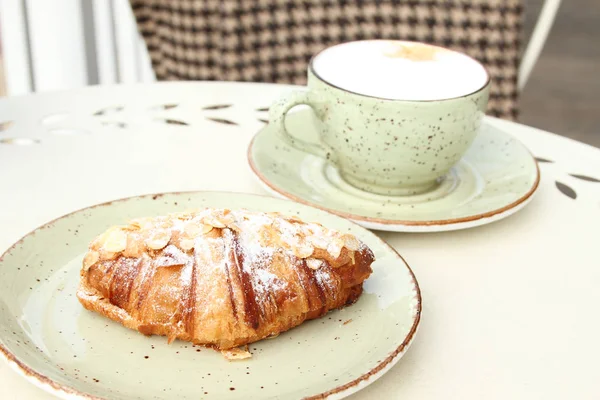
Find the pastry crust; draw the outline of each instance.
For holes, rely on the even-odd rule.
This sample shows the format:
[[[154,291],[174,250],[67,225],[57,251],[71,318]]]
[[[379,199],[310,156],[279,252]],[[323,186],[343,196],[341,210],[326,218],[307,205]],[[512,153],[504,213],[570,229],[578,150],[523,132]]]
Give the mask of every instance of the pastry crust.
[[[371,263],[375,260],[372,251],[355,237],[328,229],[317,223],[307,223],[275,213],[262,213],[243,210],[204,209],[158,217],[137,219],[124,226],[112,227],[93,240],[84,258],[77,297],[83,306],[146,335],[165,335],[170,342],[177,339],[214,347],[221,350],[230,349],[276,335],[300,324],[306,320],[320,317],[330,310],[354,303],[362,292],[362,283],[371,273]]]

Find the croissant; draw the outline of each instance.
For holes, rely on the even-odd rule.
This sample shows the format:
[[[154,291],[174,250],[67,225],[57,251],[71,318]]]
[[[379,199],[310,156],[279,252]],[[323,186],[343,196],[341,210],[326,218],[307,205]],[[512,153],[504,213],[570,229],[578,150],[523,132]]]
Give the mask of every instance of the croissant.
[[[331,230],[317,223],[306,223],[294,217],[286,217],[280,214],[209,208],[201,210],[133,220],[126,225],[112,227],[94,239],[83,259],[77,296],[82,305],[143,334],[167,336],[169,343],[177,339],[222,350],[233,349],[286,331],[308,320],[320,317],[331,310],[353,304],[362,293],[362,283],[372,272],[373,252],[354,236]]]

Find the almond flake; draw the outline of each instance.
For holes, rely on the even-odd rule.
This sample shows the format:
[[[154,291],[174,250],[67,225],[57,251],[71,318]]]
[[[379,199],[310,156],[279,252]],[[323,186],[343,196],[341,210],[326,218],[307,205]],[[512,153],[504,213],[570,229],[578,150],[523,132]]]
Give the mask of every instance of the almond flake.
[[[317,248],[325,250],[327,248],[329,244],[328,240],[322,237],[318,236],[310,236],[309,239],[312,245]]]
[[[171,238],[171,233],[167,230],[160,230],[155,232],[152,236],[145,241],[146,245],[153,250],[159,250],[165,247],[169,242]]]
[[[221,353],[227,360],[232,361],[251,358],[252,356],[248,349],[245,345],[245,349],[237,348],[228,349],[224,350],[221,350]]]
[[[315,270],[319,269],[323,264],[322,260],[313,258],[309,258],[307,259],[306,260],[307,266],[312,269]]]
[[[334,239],[329,245],[327,248],[327,252],[334,258],[338,258],[340,256],[344,243],[341,239]]]
[[[184,231],[186,235],[190,238],[194,238],[198,236],[202,233],[203,233],[203,229],[205,225],[195,222],[190,222],[184,227]]]
[[[224,223],[217,218],[213,216],[212,216],[205,217],[204,222],[204,223],[216,228],[225,228],[226,226]]]
[[[136,231],[141,229],[141,225],[140,227],[139,223],[136,222],[134,223],[130,223],[129,225],[122,227],[123,230],[130,231]]]
[[[105,237],[104,242],[102,246],[105,251],[110,252],[119,252],[123,251],[126,247],[127,243],[127,234],[122,229],[117,228],[108,232],[107,236]]]
[[[112,260],[116,258],[119,253],[117,252],[111,252],[103,250],[99,253],[100,255],[100,259],[103,260]]]
[[[342,239],[346,248],[352,251],[358,251],[360,247],[360,243],[358,239],[354,236],[349,234],[342,235]]]
[[[91,267],[99,261],[99,256],[98,252],[91,250],[84,256],[83,263],[83,267],[84,271],[88,271]]]
[[[187,210],[189,211],[178,212],[171,214],[178,219],[182,220],[186,220],[190,219],[194,217],[195,212],[191,210]]]
[[[145,250],[144,245],[138,233],[133,233],[128,236],[127,245],[123,252],[123,256],[128,257],[139,257]]]
[[[147,218],[140,218],[134,219],[129,221],[129,225],[137,227],[139,229],[147,228],[148,226],[152,224],[152,220],[151,219],[146,217]]]
[[[301,258],[305,258],[309,257],[313,254],[314,250],[313,246],[307,243],[305,243],[295,247],[294,252],[297,257]]]
[[[180,240],[180,248],[185,251],[188,251],[194,248],[195,243],[193,239],[185,238]]]
[[[183,252],[174,245],[168,245],[163,251],[162,255],[156,259],[154,265],[158,267],[164,267],[183,266],[187,264],[190,260],[190,256]]]

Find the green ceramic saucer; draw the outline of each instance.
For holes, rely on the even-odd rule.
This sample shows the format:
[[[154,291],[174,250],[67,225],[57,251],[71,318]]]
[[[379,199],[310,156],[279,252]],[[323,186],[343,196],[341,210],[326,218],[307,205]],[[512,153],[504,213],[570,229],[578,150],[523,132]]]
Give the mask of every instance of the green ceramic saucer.
[[[363,388],[388,371],[402,356],[412,341],[420,320],[421,300],[416,280],[404,260],[388,245],[372,233],[344,219],[305,205],[269,197],[244,194],[211,192],[195,192],[134,197],[80,210],[49,223],[29,234],[10,248],[0,259],[0,352],[16,370],[33,383],[64,399],[185,399],[342,398]],[[250,346],[252,359],[230,362],[216,351],[177,341],[169,345],[165,337],[146,337],[82,307],[75,297],[83,255],[90,240],[110,226],[134,217],[156,215],[204,206],[239,208],[267,211],[277,211],[355,234],[373,250],[377,259],[373,264],[373,273],[365,283],[365,292],[354,305],[301,325],[272,339],[261,341]]]
[[[273,194],[320,208],[352,220],[361,225],[370,229],[404,232],[429,232],[453,230],[483,225],[506,217],[516,212],[529,202],[539,183],[540,176],[536,161],[526,147],[509,134],[490,125],[484,121],[481,131],[464,157],[442,181],[437,188],[427,193],[413,196],[387,196],[368,193],[351,186],[343,180],[335,167],[323,159],[301,151],[289,146],[278,138],[272,125],[267,125],[255,136],[248,149],[248,160],[253,172],[265,189]],[[286,121],[288,129],[293,135],[315,137],[315,121],[310,110],[303,110],[288,114]]]

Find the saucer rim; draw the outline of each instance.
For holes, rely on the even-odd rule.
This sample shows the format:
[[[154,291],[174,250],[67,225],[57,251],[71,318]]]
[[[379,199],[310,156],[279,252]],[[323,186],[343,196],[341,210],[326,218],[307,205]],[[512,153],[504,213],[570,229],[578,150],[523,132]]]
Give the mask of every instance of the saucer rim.
[[[256,138],[268,128],[268,123],[254,135],[247,148],[247,160],[251,170],[263,185],[271,191],[283,197],[300,203],[306,205],[314,207],[351,220],[359,224],[364,223],[374,227],[370,229],[380,229],[389,230],[393,226],[416,227],[441,227],[478,221],[496,216],[501,216],[504,212],[508,216],[512,214],[506,212],[512,210],[515,212],[519,210],[527,204],[539,187],[541,179],[541,172],[538,164],[530,150],[520,142],[519,142],[527,151],[533,161],[536,171],[536,177],[535,181],[527,193],[516,200],[500,208],[483,213],[457,218],[438,220],[425,220],[421,221],[405,220],[396,220],[368,217],[337,210],[322,205],[316,202],[312,202],[297,196],[277,187],[268,180],[259,170],[252,156],[252,153]],[[384,225],[378,228],[373,225]]]

